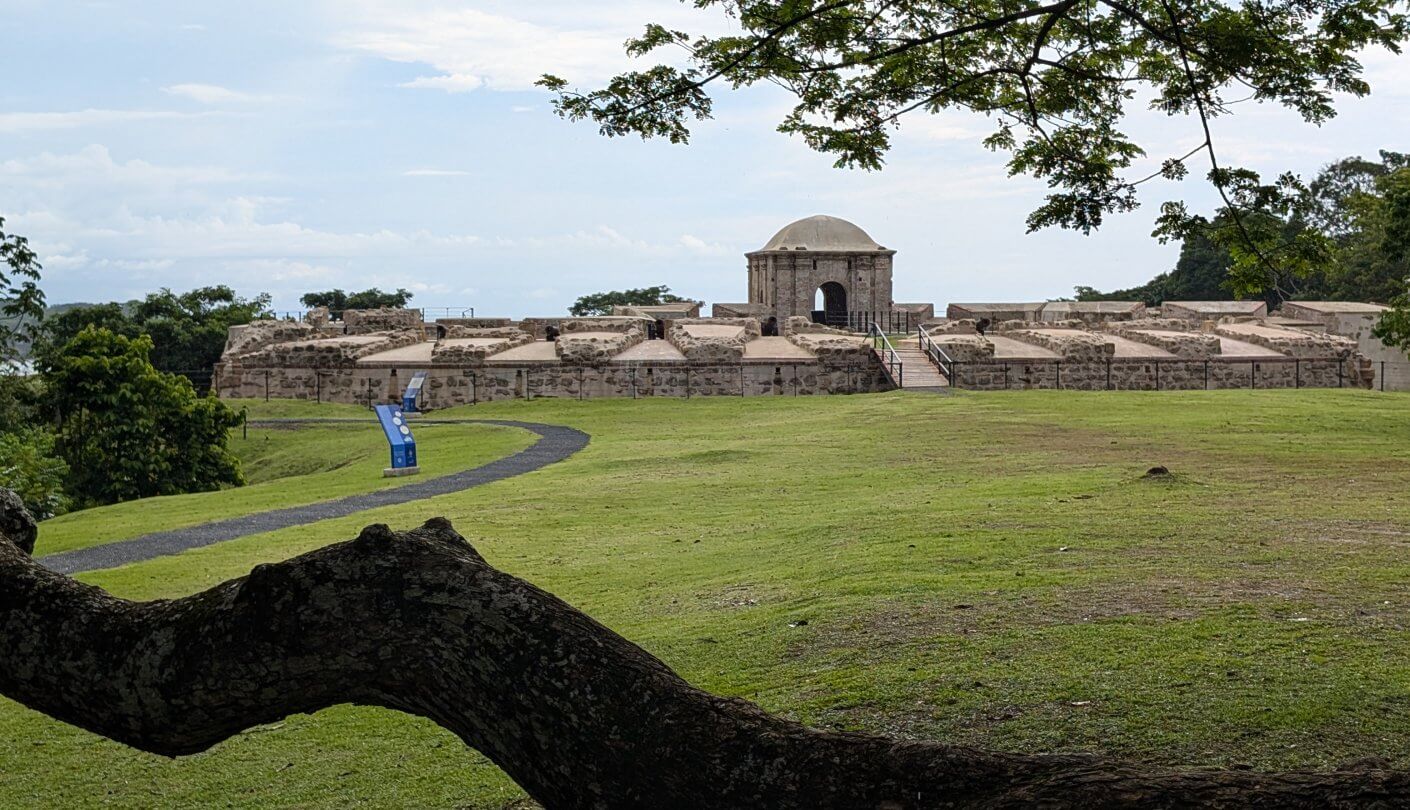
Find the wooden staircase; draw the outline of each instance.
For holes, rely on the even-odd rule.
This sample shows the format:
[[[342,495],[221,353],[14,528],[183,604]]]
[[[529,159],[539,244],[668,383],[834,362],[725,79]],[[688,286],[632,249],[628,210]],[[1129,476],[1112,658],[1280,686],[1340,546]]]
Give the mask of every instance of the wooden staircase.
[[[902,345],[896,347],[895,352],[902,365],[902,388],[906,390],[916,389],[938,391],[949,388],[948,382],[928,356],[916,346]]]

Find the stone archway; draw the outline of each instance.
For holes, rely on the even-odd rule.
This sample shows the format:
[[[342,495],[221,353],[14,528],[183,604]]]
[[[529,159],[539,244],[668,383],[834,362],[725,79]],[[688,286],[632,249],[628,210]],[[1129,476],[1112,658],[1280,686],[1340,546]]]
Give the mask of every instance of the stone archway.
[[[848,291],[840,282],[830,281],[822,284],[818,289],[821,299],[821,306],[818,311],[822,316],[822,322],[831,325],[841,326],[846,324],[848,319]]]

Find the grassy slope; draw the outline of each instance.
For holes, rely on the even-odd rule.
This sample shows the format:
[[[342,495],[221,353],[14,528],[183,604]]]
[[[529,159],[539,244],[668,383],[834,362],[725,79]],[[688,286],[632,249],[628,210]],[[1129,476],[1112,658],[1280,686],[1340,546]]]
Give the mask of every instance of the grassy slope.
[[[1159,763],[1321,767],[1373,754],[1410,767],[1410,742],[1401,720],[1410,701],[1410,560],[1404,552],[1410,536],[1410,397],[1352,391],[1086,394],[1045,392],[938,397],[906,395],[790,399],[501,404],[473,414],[573,424],[595,435],[582,455],[530,476],[443,498],[232,543],[83,578],[131,598],[177,596],[244,573],[254,564],[350,537],[366,522],[409,526],[437,513],[449,516],[491,562],[557,593],[654,652],[694,682],[817,725],[878,731],[1008,749],[1100,752]],[[515,799],[513,784],[442,731],[387,711],[341,707],[246,734],[202,756],[170,762],[139,754],[6,704],[0,713],[0,804],[195,804],[338,806],[352,804],[495,807]],[[1141,478],[1156,463],[1174,470],[1171,481]]]
[[[305,403],[251,404],[250,418],[309,415],[364,419],[366,424],[286,427],[250,427],[247,439],[237,428],[229,445],[240,457],[249,485],[232,490],[147,499],[66,515],[42,524],[37,553],[48,554],[125,539],[153,531],[183,527],[254,512],[306,504],[389,487],[394,487],[482,465],[530,446],[537,438],[522,430],[492,426],[414,424],[422,470],[421,477],[384,479],[380,472],[388,463],[386,444],[381,429],[365,408],[324,406],[321,410]]]

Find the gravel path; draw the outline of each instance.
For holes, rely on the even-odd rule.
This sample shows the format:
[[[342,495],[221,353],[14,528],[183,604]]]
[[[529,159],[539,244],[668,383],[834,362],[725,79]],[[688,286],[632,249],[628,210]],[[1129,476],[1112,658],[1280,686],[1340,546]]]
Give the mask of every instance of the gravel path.
[[[416,483],[307,505],[285,508],[173,530],[158,532],[108,544],[44,556],[38,560],[53,571],[69,575],[135,563],[243,537],[345,516],[370,509],[406,503],[455,492],[529,473],[570,457],[587,445],[591,437],[580,431],[562,426],[499,420],[429,420],[420,424],[482,424],[520,428],[537,434],[541,438],[528,449],[479,467]],[[366,424],[366,420],[332,419],[253,419],[250,424],[312,424],[344,422]]]

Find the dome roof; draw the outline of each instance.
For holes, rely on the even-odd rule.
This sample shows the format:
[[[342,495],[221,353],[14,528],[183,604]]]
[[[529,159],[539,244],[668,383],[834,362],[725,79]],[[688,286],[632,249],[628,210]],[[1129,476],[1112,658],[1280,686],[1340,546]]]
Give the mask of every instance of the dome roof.
[[[797,221],[780,230],[764,247],[761,251],[794,250],[845,252],[874,252],[886,250],[857,225],[839,218],[819,215]]]

